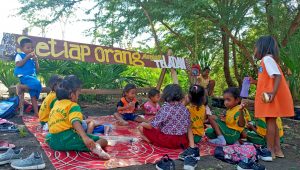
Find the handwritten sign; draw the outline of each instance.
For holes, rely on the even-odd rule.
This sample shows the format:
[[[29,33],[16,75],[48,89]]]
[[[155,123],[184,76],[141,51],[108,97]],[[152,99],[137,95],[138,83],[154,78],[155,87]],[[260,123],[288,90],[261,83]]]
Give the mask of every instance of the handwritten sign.
[[[12,60],[14,57],[16,52],[20,52],[21,51],[19,43],[24,38],[30,38],[33,42],[35,48],[35,52],[38,57],[42,59],[59,60],[69,60],[76,61],[97,63],[102,64],[124,64],[128,65],[156,68],[163,68],[188,69],[188,63],[186,59],[173,56],[168,57],[159,55],[154,55],[127,50],[119,48],[115,48],[95,45],[72,42],[53,39],[49,38],[45,38],[33,36],[27,36],[16,34],[4,33],[3,38],[1,42],[0,49],[0,58],[5,59]]]

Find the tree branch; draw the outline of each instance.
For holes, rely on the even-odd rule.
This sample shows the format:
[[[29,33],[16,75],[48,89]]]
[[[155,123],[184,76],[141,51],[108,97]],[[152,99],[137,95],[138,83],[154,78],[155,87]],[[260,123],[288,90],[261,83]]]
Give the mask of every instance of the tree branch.
[[[142,3],[142,2],[139,1],[139,3],[142,8],[144,13],[147,18],[148,21],[151,28],[152,33],[154,38],[156,47],[158,51],[160,54],[161,56],[163,53],[161,49],[160,43],[158,38],[157,33],[154,26],[153,22],[150,15],[148,11]]]
[[[175,31],[168,25],[164,22],[163,21],[159,21],[172,33],[181,41],[182,41],[191,53],[193,57],[194,56],[195,57],[196,55],[191,45],[190,45],[186,42],[185,38],[182,37],[179,33]]]
[[[300,9],[299,9],[297,14],[293,21],[292,22],[286,35],[282,41],[281,43],[283,48],[284,47],[287,45],[288,41],[288,40],[290,37],[291,36],[294,34],[299,27],[300,23]]]
[[[240,48],[252,66],[257,72],[256,66],[250,52],[249,51],[244,45],[243,43],[236,38],[226,26],[222,25],[221,26],[221,27],[226,34],[231,38],[234,43],[235,44]]]

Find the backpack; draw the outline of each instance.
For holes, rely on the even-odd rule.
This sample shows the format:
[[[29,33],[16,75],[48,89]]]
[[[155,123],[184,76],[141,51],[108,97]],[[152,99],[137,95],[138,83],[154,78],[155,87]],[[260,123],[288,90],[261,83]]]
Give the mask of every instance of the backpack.
[[[232,145],[224,146],[220,146],[216,147],[214,154],[214,155],[216,158],[228,163],[235,164],[239,163],[241,161],[247,162],[250,160],[256,161],[257,160],[256,155],[256,149],[254,145],[250,144],[246,144],[242,145],[238,144],[234,144]]]
[[[0,118],[7,119],[14,117],[19,104],[19,98],[20,97],[17,96],[13,97],[3,101],[0,101]]]

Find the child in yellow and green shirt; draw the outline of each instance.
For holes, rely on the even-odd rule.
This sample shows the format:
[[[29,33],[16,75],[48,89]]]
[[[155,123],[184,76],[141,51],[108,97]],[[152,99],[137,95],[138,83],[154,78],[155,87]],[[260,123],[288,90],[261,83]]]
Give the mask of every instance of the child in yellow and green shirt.
[[[227,108],[226,114],[225,115],[221,115],[220,119],[215,116],[210,116],[209,119],[212,128],[208,128],[206,131],[206,136],[211,139],[209,142],[219,145],[233,144],[240,139],[241,134],[244,130],[246,125],[245,112],[247,112],[243,103],[240,105],[241,100],[239,95],[240,95],[239,89],[237,88],[231,87],[227,89],[226,89],[223,94],[224,100],[224,104]]]
[[[258,118],[255,120],[255,124],[248,124],[248,128],[249,130],[247,133],[247,140],[252,143],[266,146],[266,139],[265,139],[267,131],[267,126],[265,118]],[[282,121],[280,117],[279,116],[276,120],[277,128],[278,126],[279,132],[280,142],[283,142],[283,137],[284,133],[283,128]]]
[[[101,148],[107,146],[107,140],[102,139],[98,136],[94,136],[85,132],[82,126],[83,115],[81,112],[80,106],[77,103],[81,87],[81,82],[76,76],[72,75],[66,77],[62,82],[60,86],[56,91],[56,94],[58,101],[56,101],[50,113],[48,122],[49,128],[49,133],[46,137],[46,141],[49,145],[51,149],[61,151],[90,151],[96,154],[103,159],[108,159],[111,157]]]
[[[61,82],[62,82],[63,78],[57,75],[53,75],[49,80],[48,85],[51,89],[51,91],[47,96],[42,103],[41,107],[40,108],[38,116],[39,116],[39,120],[42,126],[46,125],[47,121],[48,122],[50,111],[57,99],[56,96],[56,90]]]
[[[198,85],[194,85],[190,87],[188,97],[189,103],[187,106],[188,109],[190,113],[191,125],[192,133],[193,131],[194,141],[195,143],[199,143],[205,133],[204,127],[204,123],[207,118],[206,112],[205,99],[205,90],[202,86]]]

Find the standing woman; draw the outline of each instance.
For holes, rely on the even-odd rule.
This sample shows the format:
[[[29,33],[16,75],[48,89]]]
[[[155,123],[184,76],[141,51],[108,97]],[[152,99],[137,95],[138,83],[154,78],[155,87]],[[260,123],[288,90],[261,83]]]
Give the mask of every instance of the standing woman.
[[[280,144],[279,130],[277,126],[276,121],[277,117],[290,117],[294,116],[293,102],[290,90],[287,83],[283,73],[278,63],[279,59],[279,50],[278,45],[275,39],[271,36],[263,36],[258,39],[255,45],[255,57],[261,61],[258,73],[257,88],[255,99],[255,117],[262,118],[266,118],[267,126],[267,132],[266,136],[267,140],[267,146],[269,150],[272,154],[272,159],[275,159],[277,157],[283,158],[284,155],[281,149]]]

